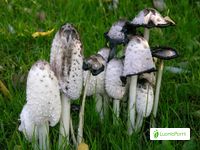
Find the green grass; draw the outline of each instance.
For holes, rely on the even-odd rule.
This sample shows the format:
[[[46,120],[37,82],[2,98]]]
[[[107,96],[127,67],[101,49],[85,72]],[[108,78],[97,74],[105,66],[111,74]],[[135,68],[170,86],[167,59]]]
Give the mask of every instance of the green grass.
[[[18,132],[19,120],[19,115],[25,102],[26,96],[25,90],[26,86],[26,78],[28,71],[33,63],[39,59],[49,60],[50,48],[55,32],[49,36],[44,37],[32,38],[31,33],[38,31],[46,31],[53,28],[58,30],[60,26],[66,22],[73,23],[79,31],[84,47],[84,54],[86,57],[97,52],[101,48],[105,45],[105,41],[103,33],[107,31],[113,22],[121,18],[132,19],[141,9],[152,6],[151,2],[146,0],[139,1],[129,0],[124,0],[120,1],[119,9],[115,12],[108,9],[108,4],[104,3],[101,7],[98,0],[71,0],[66,1],[62,0],[52,1],[32,0],[28,1],[16,0],[0,0],[0,78],[8,88],[12,96],[10,100],[5,97],[0,93],[0,149],[21,149],[25,150],[31,148],[31,144],[26,141],[22,133]],[[168,15],[175,20],[177,26],[161,30],[155,29],[151,29],[150,45],[154,46],[159,45],[165,45],[173,47],[179,52],[180,57],[175,60],[170,61],[166,61],[165,66],[177,66],[182,62],[186,62],[188,73],[174,74],[166,71],[163,76],[157,122],[159,127],[185,128],[186,127],[191,128],[191,136],[192,140],[188,142],[184,141],[163,141],[165,142],[151,141],[142,134],[145,132],[128,136],[126,132],[126,122],[122,121],[118,126],[113,126],[111,115],[106,117],[105,122],[100,122],[98,116],[95,112],[94,103],[94,98],[89,98],[86,105],[84,139],[91,149],[121,149],[125,150],[138,149],[196,149],[200,148],[200,125],[199,116],[194,116],[193,112],[200,110],[200,38],[199,30],[200,18],[200,2],[193,0],[167,0],[168,9],[161,14]],[[52,149],[57,149],[58,130],[57,126],[51,129],[52,145]],[[43,20],[38,18],[38,13],[45,12],[45,19]],[[78,114],[73,114],[76,122]]]

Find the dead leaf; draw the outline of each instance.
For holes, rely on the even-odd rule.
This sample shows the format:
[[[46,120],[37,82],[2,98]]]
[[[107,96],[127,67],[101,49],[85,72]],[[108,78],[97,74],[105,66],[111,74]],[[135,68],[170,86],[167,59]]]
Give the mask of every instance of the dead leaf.
[[[9,91],[0,79],[0,92],[6,97],[10,99],[11,97],[11,95]]]
[[[85,143],[81,143],[78,145],[78,149],[76,150],[89,150],[89,148],[87,144]]]
[[[54,28],[51,30],[49,30],[45,32],[36,32],[32,34],[33,39],[34,38],[42,36],[47,36],[51,34],[54,30]]]

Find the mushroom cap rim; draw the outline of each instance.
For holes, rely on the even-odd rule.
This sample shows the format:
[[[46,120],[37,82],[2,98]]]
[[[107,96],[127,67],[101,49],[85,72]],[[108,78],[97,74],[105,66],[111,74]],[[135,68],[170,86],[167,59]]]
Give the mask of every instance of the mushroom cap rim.
[[[151,48],[152,54],[152,56],[160,59],[167,60],[173,59],[179,57],[179,55],[177,51],[173,48],[164,46],[160,46],[158,47],[153,47]],[[170,48],[170,50],[175,52],[175,55],[171,56],[163,57],[160,55],[158,55],[155,53],[160,52],[164,50],[169,50]]]

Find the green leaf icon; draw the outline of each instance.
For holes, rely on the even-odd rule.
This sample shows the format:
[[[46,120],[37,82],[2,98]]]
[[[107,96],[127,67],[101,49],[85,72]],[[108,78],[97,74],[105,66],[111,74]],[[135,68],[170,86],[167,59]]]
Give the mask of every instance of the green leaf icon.
[[[153,132],[155,140],[157,137],[158,139],[159,134],[158,130],[156,130]]]

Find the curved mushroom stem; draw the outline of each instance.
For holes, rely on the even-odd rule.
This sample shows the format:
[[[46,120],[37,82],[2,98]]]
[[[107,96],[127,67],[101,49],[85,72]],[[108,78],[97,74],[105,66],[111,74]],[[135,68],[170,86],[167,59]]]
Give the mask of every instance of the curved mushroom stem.
[[[148,28],[144,28],[144,37],[148,42],[149,40],[150,30]]]
[[[136,94],[137,80],[138,76],[136,74],[135,76],[131,76],[131,79],[129,93],[129,102],[128,106],[129,104],[128,108],[129,112],[128,117],[128,133],[130,136],[133,132],[134,127],[135,129],[135,124],[136,108]]]
[[[114,99],[113,102],[113,114],[114,112],[113,117],[113,124],[117,124],[120,112],[120,100],[118,99]]]
[[[49,123],[46,121],[45,123],[40,125],[40,126],[37,127],[39,139],[39,146],[40,150],[49,150]]]
[[[164,65],[164,61],[162,60],[160,60],[160,64],[158,70],[157,78],[156,83],[156,87],[155,96],[153,110],[153,118],[152,127],[156,127],[155,119],[156,119],[157,112],[159,99],[160,91],[162,77]]]
[[[69,143],[69,134],[70,118],[70,104],[71,106],[70,100],[66,95],[62,93],[61,96],[61,111],[60,126],[59,144],[59,148],[63,149],[66,148]]]
[[[82,103],[79,115],[79,124],[78,128],[77,141],[77,146],[82,142],[83,138],[83,133],[84,119],[84,114],[85,102],[87,90],[89,81],[91,74],[91,72],[88,72],[86,79],[86,80],[83,96]]]
[[[137,114],[136,122],[135,129],[136,132],[139,132],[142,126],[143,120],[143,115],[139,114]]]

